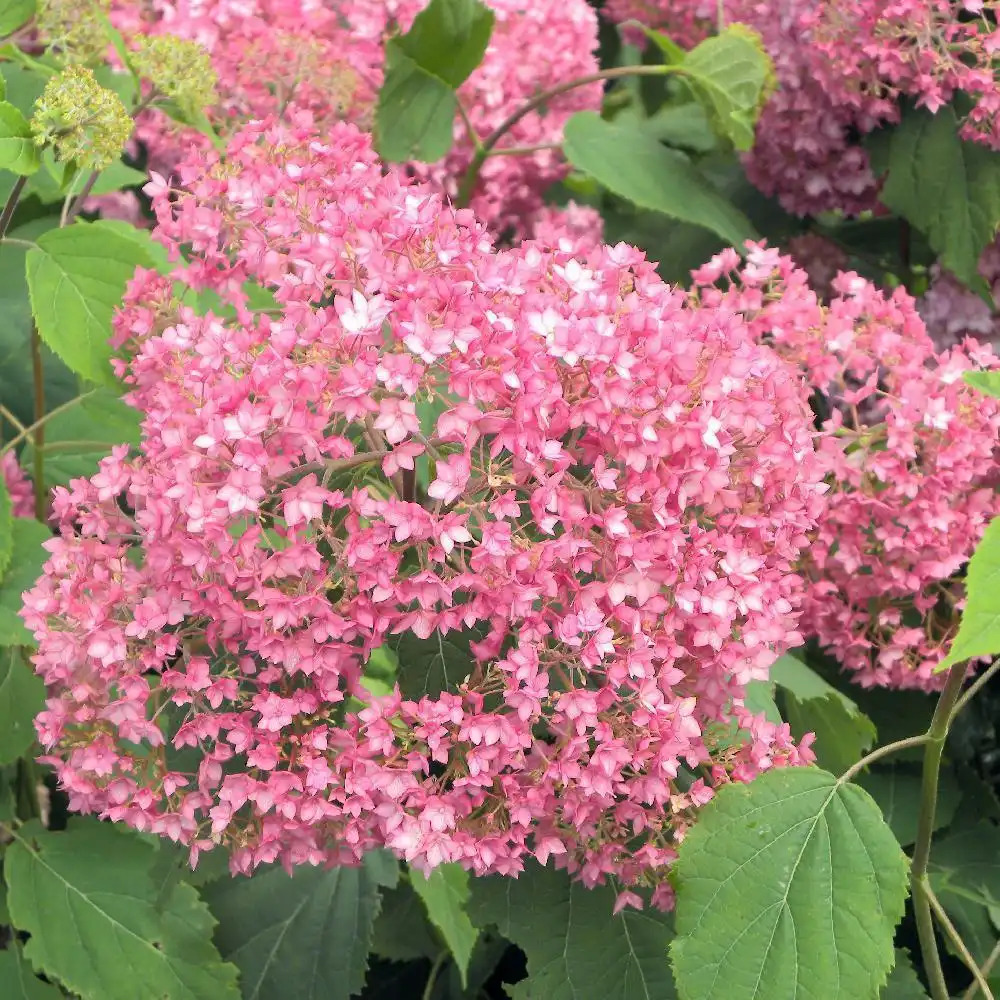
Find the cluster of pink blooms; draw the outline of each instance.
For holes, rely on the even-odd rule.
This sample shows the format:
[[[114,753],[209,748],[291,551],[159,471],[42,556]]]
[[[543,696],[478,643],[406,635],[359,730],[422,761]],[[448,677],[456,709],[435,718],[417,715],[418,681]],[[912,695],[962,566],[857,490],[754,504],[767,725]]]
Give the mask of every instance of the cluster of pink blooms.
[[[877,205],[877,184],[859,138],[881,125],[898,121],[900,97],[907,97],[935,112],[960,92],[973,104],[963,126],[964,136],[1000,148],[1000,90],[991,64],[1000,39],[996,26],[997,0],[776,0],[729,0],[721,7],[726,22],[744,22],[757,29],[775,65],[778,87],[760,117],[754,149],[744,160],[748,176],[764,193],[777,195],[788,211],[805,215],[836,209],[853,214]],[[706,35],[715,27],[703,0],[634,0],[612,4],[606,12],[613,17],[635,17],[691,42],[692,25],[702,24]]]
[[[809,583],[801,621],[802,632],[817,638],[862,685],[939,688],[943,676],[933,674],[954,634],[962,599],[961,572],[992,517],[1000,513],[997,475],[1000,404],[971,389],[961,378],[966,371],[999,366],[991,348],[971,339],[938,353],[911,298],[902,288],[888,295],[853,273],[842,273],[832,282],[833,298],[823,306],[793,262],[772,250],[758,250],[742,266],[736,251],[725,252],[694,274],[697,284],[713,285],[725,276],[732,283],[702,300],[737,307],[761,338],[803,369],[816,393],[823,426],[815,444],[832,488],[822,518],[799,567]]]
[[[0,455],[0,472],[2,476],[12,503],[12,510],[13,516],[30,518],[35,516],[35,498],[33,485],[20,466],[15,452],[8,451]]]
[[[221,106],[212,115],[225,130],[290,108],[309,109],[322,129],[347,120],[370,132],[383,71],[386,41],[395,31],[407,31],[428,0],[352,0],[348,3],[311,0],[129,0],[116,0],[116,20],[125,32],[166,32],[199,42],[209,50],[218,79]],[[432,182],[445,194],[453,197],[475,150],[470,127],[483,139],[538,91],[596,71],[597,16],[585,0],[487,0],[496,20],[491,41],[482,62],[458,92],[465,116],[455,118],[453,152],[434,165],[413,163],[402,168],[407,175]],[[565,120],[575,111],[600,108],[602,91],[600,83],[574,89],[516,123],[497,149],[534,149],[534,152],[492,156],[484,165],[470,206],[496,234],[533,235],[535,215],[543,210],[543,192],[566,174],[567,165],[558,148]],[[153,169],[168,176],[181,150],[176,127],[155,113],[142,120],[137,133],[150,150]]]
[[[595,245],[580,257],[533,242],[500,253],[470,211],[451,210],[434,189],[382,171],[365,136],[347,123],[316,130],[303,112],[284,125],[257,122],[234,134],[224,160],[211,153],[178,167],[178,187],[151,183],[160,240],[191,255],[169,278],[139,271],[115,324],[131,401],[144,415],[141,449],[117,448],[94,476],[55,493],[53,511],[61,526],[41,581],[26,595],[24,617],[40,643],[35,662],[49,689],[38,732],[75,811],[94,812],[205,851],[223,844],[237,872],[265,863],[349,862],[377,844],[422,867],[455,860],[478,872],[518,873],[527,857],[554,859],[589,886],[614,876],[626,886],[619,905],[639,905],[642,885],[659,906],[671,902],[666,875],[678,838],[717,784],[812,759],[808,744],[743,707],[746,683],[766,677],[776,655],[801,640],[795,621],[804,583],[796,570],[827,499],[804,378],[757,335],[743,303],[666,286],[636,249]],[[431,648],[472,636],[467,675],[442,694],[370,696],[361,684],[368,654],[404,635]],[[175,282],[220,293],[233,315],[198,315],[177,299]],[[242,295],[248,279],[272,290],[276,306],[251,314]]]

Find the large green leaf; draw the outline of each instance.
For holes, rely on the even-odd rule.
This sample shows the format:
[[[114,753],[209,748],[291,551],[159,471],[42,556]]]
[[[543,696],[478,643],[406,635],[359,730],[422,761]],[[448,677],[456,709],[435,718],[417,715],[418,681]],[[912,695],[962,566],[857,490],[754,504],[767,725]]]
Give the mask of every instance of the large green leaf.
[[[871,148],[875,169],[888,173],[880,191],[880,201],[925,233],[933,249],[940,253],[942,265],[969,286],[987,292],[985,283],[976,270],[981,252],[994,237],[1000,218],[1000,154],[981,144],[959,138],[960,121],[954,107],[944,107],[933,114],[925,109],[906,109],[898,126],[872,136]]]
[[[9,847],[4,864],[12,921],[18,929],[30,933],[24,955],[37,968],[86,1000],[135,1000],[138,996],[164,1000],[237,1000],[236,968],[222,962],[212,943],[213,918],[193,887],[179,882],[165,905],[158,907],[148,872],[155,848],[135,834],[96,820],[73,820],[66,832],[49,832],[36,823],[22,827],[18,841]]]
[[[478,0],[433,0],[416,16],[409,31],[397,40],[400,50],[424,70],[457,90],[481,62],[488,45],[494,22],[494,12]]]
[[[446,864],[436,868],[426,877],[414,869],[410,870],[410,879],[413,890],[423,901],[430,921],[437,928],[448,947],[459,970],[463,988],[466,984],[469,963],[479,932],[469,918],[465,908],[470,896],[469,873],[457,864]]]
[[[423,697],[437,697],[444,691],[454,690],[459,683],[472,673],[474,662],[470,648],[470,641],[481,641],[485,635],[485,629],[478,628],[465,631],[453,631],[444,636],[436,632],[425,640],[409,632],[402,633],[395,641],[394,652],[398,662],[398,683],[404,698],[417,700]]]
[[[379,154],[386,162],[403,162],[409,160],[432,162],[442,159],[450,151],[453,140],[453,123],[457,108],[456,92],[447,84],[421,67],[400,50],[398,40],[390,40],[386,47],[387,74],[379,95],[375,119],[375,139]]]
[[[494,20],[493,12],[478,0],[432,0],[416,18],[409,32],[388,42],[386,46],[386,74],[378,99],[375,118],[376,145],[381,156],[389,162],[400,162],[411,159],[432,162],[443,158],[450,150],[453,139],[453,124],[457,108],[456,90],[479,64],[488,44]]]
[[[857,783],[871,794],[900,844],[905,847],[916,841],[922,794],[921,767],[912,764],[893,760],[887,764],[877,765],[858,777]],[[934,829],[938,830],[948,825],[955,816],[961,797],[961,789],[951,769],[944,769],[940,776]]]
[[[907,880],[907,861],[869,794],[818,769],[797,767],[768,771],[750,783],[723,786],[681,843],[676,867],[678,935],[670,949],[681,995],[687,1000],[862,1000],[876,996],[894,962],[893,930],[903,912]]]
[[[323,870],[298,868],[291,877],[281,868],[262,869],[249,879],[242,877],[210,883],[204,892],[219,923],[215,939],[224,957],[239,966],[244,1000],[345,1000],[363,987],[372,929],[380,904],[380,887],[395,885],[399,873],[396,861],[383,852],[372,852],[360,867]]]
[[[3,985],[4,1000],[62,1000],[64,995],[58,988],[41,980],[36,976],[29,963],[25,961],[16,943],[8,942],[0,953],[0,981]]]
[[[562,871],[531,864],[517,879],[497,876],[473,879],[469,912],[477,927],[495,923],[502,935],[516,944],[526,953],[529,981],[518,989],[518,995],[543,1000],[581,1000],[593,997],[602,1000],[669,1000],[676,995],[666,956],[672,920],[657,910],[626,910],[613,917],[615,893],[609,886],[588,889]]]
[[[45,526],[31,519],[16,517],[13,521],[13,550],[10,569],[0,586],[0,646],[21,645],[34,645],[33,635],[24,627],[19,615],[22,604],[22,593],[33,586],[40,575],[43,564],[48,558],[48,553],[40,545],[53,536]]]
[[[0,381],[0,400],[26,426],[34,421],[34,398],[31,353],[31,310],[25,278],[26,248],[17,243],[5,243],[0,254]],[[43,344],[42,355],[45,380],[44,385],[47,409],[52,409],[76,395],[79,391],[77,377]],[[55,220],[49,215],[17,227],[8,234],[19,240],[32,241],[52,227]],[[0,187],[11,174],[0,174]]]
[[[24,24],[33,16],[36,6],[35,0],[0,0],[0,37],[8,36]]]
[[[0,100],[0,168],[22,175],[28,175],[37,171],[40,163],[37,147],[34,142],[28,122],[18,109],[11,103]]]
[[[33,743],[35,736],[33,725],[34,716],[44,707],[45,686],[26,661],[21,648],[16,646],[0,647],[0,764],[11,763],[26,752]]]
[[[716,190],[696,168],[688,157],[679,151],[665,147],[637,125],[605,121],[595,112],[581,112],[569,118],[564,131],[564,153],[575,167],[593,177],[613,193],[640,206],[711,230],[737,247],[757,235],[748,219]]]
[[[705,108],[716,131],[731,142],[737,150],[748,151],[754,143],[756,122],[773,80],[773,67],[757,33],[746,26],[738,23],[729,25],[720,33],[703,40],[680,61],[679,70]]]
[[[784,693],[784,715],[797,739],[810,732],[816,733],[815,753],[820,766],[835,773],[842,773],[855,762],[874,744],[877,734],[874,725],[852,700],[828,683],[817,673],[790,653],[778,658],[771,670],[771,678]]]
[[[28,251],[26,272],[33,314],[42,339],[76,373],[92,381],[114,386],[116,381],[109,363],[112,353],[109,342],[112,314],[137,266],[152,267],[152,260],[136,242],[101,224],[78,221],[63,229],[50,230],[38,237],[37,246]]]
[[[947,655],[938,668],[943,670],[963,660],[1000,654],[1000,516],[989,524],[970,561],[966,577],[967,600],[961,616],[958,632]]]
[[[927,1000],[927,995],[914,970],[909,954],[901,949],[897,949],[895,964],[889,976],[885,987],[880,994],[882,1000]]]

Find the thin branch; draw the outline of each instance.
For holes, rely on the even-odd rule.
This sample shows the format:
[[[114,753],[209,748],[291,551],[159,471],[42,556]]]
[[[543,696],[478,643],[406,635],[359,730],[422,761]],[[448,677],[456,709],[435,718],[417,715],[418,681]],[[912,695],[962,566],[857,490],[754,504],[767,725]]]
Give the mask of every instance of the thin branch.
[[[840,776],[839,780],[842,784],[850,781],[861,771],[876,761],[905,749],[921,746],[927,743],[931,738],[928,732],[896,741],[878,748],[859,760]]]
[[[85,399],[94,394],[98,390],[94,389],[81,394],[66,402],[52,409],[41,418],[36,420],[22,431],[9,442],[0,447],[0,455],[12,449],[23,440],[28,439],[41,427],[55,416],[77,405]]]
[[[953,723],[956,717],[976,695],[993,677],[1000,669],[1000,658],[997,658],[975,681],[962,695],[958,700],[952,712],[949,722],[949,726]]]
[[[994,946],[988,957],[982,965],[980,970],[983,976],[988,976],[997,962],[1000,958],[1000,940]],[[980,987],[978,981],[974,981],[963,996],[961,1000],[972,1000],[976,997]]]
[[[526,116],[556,98],[574,89],[595,83],[635,76],[662,76],[676,72],[676,68],[664,65],[639,65],[610,68],[556,85],[540,92],[512,113],[484,140],[472,159],[460,185],[456,200],[457,207],[466,207],[471,199],[483,164],[503,137]]]
[[[933,912],[946,936],[952,944],[961,959],[973,976],[976,984],[983,994],[986,1000],[996,1000],[982,971],[979,967],[930,886],[927,886],[926,892],[928,901]]]

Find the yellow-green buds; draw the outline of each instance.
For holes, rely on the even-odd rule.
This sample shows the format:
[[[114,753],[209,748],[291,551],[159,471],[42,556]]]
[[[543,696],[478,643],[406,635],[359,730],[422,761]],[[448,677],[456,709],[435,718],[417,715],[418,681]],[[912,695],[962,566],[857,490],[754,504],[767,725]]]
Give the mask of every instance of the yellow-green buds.
[[[37,103],[30,125],[37,146],[51,145],[59,162],[75,161],[82,168],[100,170],[117,159],[132,130],[133,122],[124,104],[114,92],[98,84],[91,70],[80,65],[72,65],[50,79]]]
[[[181,111],[190,116],[203,111],[216,101],[215,88],[217,77],[207,50],[195,42],[166,34],[154,36],[140,36],[131,57],[133,67],[138,74],[150,82],[157,91],[174,100]]]
[[[110,0],[38,0],[36,23],[40,39],[46,44],[48,50],[58,52],[69,63],[85,63],[99,59],[109,43],[105,22],[105,18],[110,8]]]

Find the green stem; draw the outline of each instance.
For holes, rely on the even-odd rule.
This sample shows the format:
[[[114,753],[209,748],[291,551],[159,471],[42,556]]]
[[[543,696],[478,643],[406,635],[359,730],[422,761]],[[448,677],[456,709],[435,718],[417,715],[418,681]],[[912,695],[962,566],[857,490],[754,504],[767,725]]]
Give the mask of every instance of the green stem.
[[[435,960],[431,968],[426,985],[422,994],[422,1000],[430,1000],[433,994],[439,972],[449,957],[448,951],[442,951]]]
[[[44,476],[44,448],[45,430],[44,423],[46,411],[43,361],[41,351],[41,340],[36,324],[32,322],[31,335],[31,348],[34,400],[34,415],[33,464],[35,499],[35,515],[37,520],[44,523],[47,517],[47,493]]]
[[[997,962],[1000,958],[1000,941],[998,941],[993,948],[981,967],[982,976],[988,976]],[[974,1000],[979,990],[979,985],[978,981],[974,981],[963,996],[961,1000]]]
[[[481,168],[500,140],[527,115],[559,96],[574,89],[594,83],[634,76],[661,76],[677,71],[675,67],[664,65],[635,65],[637,66],[614,67],[565,82],[540,92],[507,117],[482,143],[475,153],[460,184],[455,203],[457,207],[467,207],[475,190]]]
[[[29,439],[46,423],[57,415],[77,405],[84,400],[94,394],[98,390],[89,390],[54,408],[40,418],[36,418],[32,424],[28,426],[0,449],[1,455],[17,446],[22,440]]]
[[[975,696],[993,677],[1000,669],[1000,658],[997,658],[975,681],[963,694],[958,700],[952,712],[949,722],[949,728],[957,716]]]
[[[92,171],[85,184],[78,195],[74,198],[72,205],[66,213],[61,221],[60,226],[64,227],[72,222],[82,209],[84,203],[89,196],[99,177],[101,171]]]
[[[910,872],[911,887],[915,916],[923,961],[933,1000],[950,1000],[935,938],[931,899],[932,895],[927,874],[936,812],[941,761],[949,727],[968,667],[968,662],[951,667],[928,730],[924,756],[919,819]]]
[[[9,227],[21,195],[28,180],[27,176],[21,176],[18,177],[10,193],[0,216],[0,239],[6,236],[7,231]]]
[[[850,781],[860,772],[876,761],[882,758],[906,749],[924,745],[930,740],[929,734],[925,733],[895,741],[878,748],[863,757],[842,774],[839,780],[842,784]]]
[[[976,984],[983,993],[986,1000],[995,1000],[988,983],[984,975],[948,916],[933,890],[928,886],[926,890],[926,896],[932,910],[946,936],[950,941],[961,959],[973,976]]]

